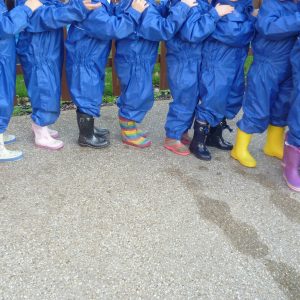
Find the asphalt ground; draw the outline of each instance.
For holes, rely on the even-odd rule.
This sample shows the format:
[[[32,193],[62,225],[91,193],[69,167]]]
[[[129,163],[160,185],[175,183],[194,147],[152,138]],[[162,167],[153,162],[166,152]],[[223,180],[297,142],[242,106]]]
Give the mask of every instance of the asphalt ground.
[[[163,148],[164,122],[168,107],[168,101],[157,102],[141,127],[148,130],[153,143],[151,148],[142,150],[123,145],[120,138],[116,107],[103,107],[101,125],[111,129],[111,147],[104,150],[82,148],[77,145],[77,127],[74,111],[63,112],[55,128],[59,131],[66,145],[62,151],[52,152],[34,147],[29,117],[16,117],[12,119],[9,132],[17,134],[18,142],[9,148],[24,150],[24,159],[20,162],[0,164],[0,299],[300,299],[300,195],[288,189],[283,179],[280,162],[263,154],[264,135],[255,135],[250,149],[258,162],[257,169],[244,168],[231,158],[228,153],[212,149],[213,160],[209,162],[198,161],[194,156],[179,157]],[[226,136],[233,141],[235,133]]]

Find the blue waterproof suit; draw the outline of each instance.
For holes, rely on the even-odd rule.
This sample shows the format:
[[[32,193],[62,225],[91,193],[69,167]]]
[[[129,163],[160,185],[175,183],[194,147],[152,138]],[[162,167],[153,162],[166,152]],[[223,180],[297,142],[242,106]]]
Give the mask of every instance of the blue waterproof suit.
[[[287,135],[287,139],[288,143],[296,147],[300,147],[300,41],[299,36],[291,53],[291,60],[293,71],[293,75],[294,91],[291,104],[290,109],[288,116],[288,123],[289,131]]]
[[[121,95],[118,100],[119,114],[122,117],[140,123],[143,119],[148,111],[153,107],[154,97],[152,82],[152,75],[157,56],[159,43],[160,40],[168,40],[172,38],[180,28],[186,19],[190,9],[186,4],[179,2],[171,8],[168,15],[165,15],[165,3],[158,5],[151,0],[149,8],[144,13],[141,21],[141,25],[137,32],[134,33],[127,38],[123,39],[117,41],[116,57],[115,58],[116,68],[121,85]],[[117,13],[121,13],[129,7],[131,0],[123,0],[117,9]]]
[[[68,38],[66,42],[67,56],[67,61],[66,66],[68,83],[72,99],[80,112],[95,117],[100,117],[100,107],[104,90],[105,70],[107,61],[111,48],[111,40],[125,38],[136,30],[141,14],[137,11],[130,7],[127,11],[117,17],[113,15],[114,13],[114,7],[105,0],[101,0],[102,7],[90,13],[86,19],[82,22],[74,23],[70,28],[68,32]]]
[[[64,5],[57,0],[42,0],[43,6],[37,10],[31,19],[30,24],[25,31],[20,34],[17,49],[24,73],[25,82],[31,102],[32,108],[32,118],[33,122],[40,126],[46,126],[55,123],[60,114],[61,78],[64,51],[63,44],[63,27],[69,24],[73,21],[82,21],[88,13],[81,0],[71,0],[68,4]]]
[[[180,140],[183,134],[190,128],[194,118],[194,112],[200,98],[200,85],[202,53],[203,41],[216,30],[217,23],[220,19],[219,15],[213,7],[204,1],[198,0],[198,6],[191,9],[187,20],[175,37],[167,42],[167,65],[168,81],[173,99],[170,105],[165,126],[166,136],[173,139]]]
[[[237,124],[241,130],[249,134],[258,133],[265,131],[269,124],[280,127],[284,127],[287,123],[287,116],[290,105],[292,89],[292,69],[290,63],[290,53],[294,45],[297,35],[300,31],[300,14],[298,11],[297,5],[294,1],[264,0],[257,19],[256,25],[257,33],[252,45],[254,56],[254,61],[249,71],[248,78],[246,96],[243,105],[244,114],[242,118]]]
[[[238,0],[236,3],[229,0],[222,0],[218,1],[214,1],[213,6],[218,3],[230,5],[234,7],[234,11],[230,14],[223,17],[217,24],[216,30],[212,34],[205,42],[203,46],[203,52],[201,71],[201,101],[196,109],[196,120],[205,121],[213,127],[217,126],[222,120],[225,117],[229,119],[233,119],[241,108],[245,91],[244,74],[244,64],[247,57],[250,42],[253,38],[254,34],[254,18],[252,14],[253,9],[251,0]]]
[[[16,59],[15,36],[18,32],[24,29],[29,24],[29,20],[33,12],[25,5],[13,9],[12,11],[8,12],[5,4],[3,0],[0,0],[0,134],[6,131],[8,125],[13,111],[16,79]]]

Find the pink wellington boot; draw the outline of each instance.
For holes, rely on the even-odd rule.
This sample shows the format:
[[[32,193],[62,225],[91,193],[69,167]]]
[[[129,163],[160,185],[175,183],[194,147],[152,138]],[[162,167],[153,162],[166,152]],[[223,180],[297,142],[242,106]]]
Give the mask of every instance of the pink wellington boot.
[[[299,192],[300,192],[300,175],[299,171],[300,163],[300,148],[290,145],[286,142],[285,141],[284,150],[284,156],[282,166],[283,164],[283,176],[286,181],[287,185],[293,190]]]
[[[36,146],[47,149],[53,150],[57,150],[61,149],[64,145],[64,143],[62,141],[54,139],[50,134],[47,126],[43,126],[43,127],[37,125],[33,123],[32,124],[32,129],[34,133],[35,137],[35,142]]]

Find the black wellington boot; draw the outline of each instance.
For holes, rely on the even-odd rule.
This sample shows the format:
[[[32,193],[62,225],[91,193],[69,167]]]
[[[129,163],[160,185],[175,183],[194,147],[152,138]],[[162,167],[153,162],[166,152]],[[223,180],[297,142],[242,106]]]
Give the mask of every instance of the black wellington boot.
[[[208,161],[211,160],[211,156],[206,146],[206,142],[209,131],[209,125],[205,123],[201,123],[195,120],[194,125],[194,135],[190,145],[190,151],[199,159]]]
[[[231,143],[223,139],[223,130],[228,129],[231,133],[232,131],[232,130],[227,123],[225,117],[218,126],[214,127],[211,127],[209,133],[207,137],[206,145],[210,147],[214,147],[223,150],[228,151],[232,150],[233,146]]]
[[[83,113],[77,112],[77,119],[79,130],[79,135],[78,144],[81,146],[95,148],[103,148],[108,147],[110,143],[108,139],[98,136],[94,133],[94,119],[93,117]]]

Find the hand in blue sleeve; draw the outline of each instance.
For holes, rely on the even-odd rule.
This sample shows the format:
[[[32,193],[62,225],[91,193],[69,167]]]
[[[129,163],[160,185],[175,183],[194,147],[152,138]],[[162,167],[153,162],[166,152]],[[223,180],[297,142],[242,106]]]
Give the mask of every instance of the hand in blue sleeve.
[[[30,20],[30,25],[28,26],[27,31],[32,32],[42,32],[46,31],[59,29],[65,26],[70,24],[75,21],[79,22],[85,19],[87,15],[88,11],[85,7],[82,0],[72,0],[67,4],[63,4],[59,2],[54,2],[54,4],[49,6],[45,5],[38,9],[35,13]]]
[[[187,20],[183,26],[180,31],[180,36],[182,40],[194,43],[198,43],[202,42],[215,31],[217,23],[220,19],[220,18],[215,8],[211,8],[208,12],[208,6],[203,6],[199,4],[199,7],[193,8],[193,12]]]
[[[144,15],[142,22],[138,31],[138,34],[145,39],[152,41],[156,41],[167,40],[171,39],[180,29],[183,24],[186,20],[190,11],[190,7],[182,2],[178,2],[177,4],[170,8],[169,13],[167,17],[162,16],[159,9],[154,5],[151,5],[147,10]]]
[[[21,31],[26,28],[29,23],[29,18],[32,16],[32,12],[27,6],[24,5],[17,7],[12,10],[8,13],[2,14],[0,14],[0,38],[5,38],[10,37]]]
[[[215,30],[211,36],[217,40],[231,46],[236,47],[240,47],[247,46],[254,37],[255,30],[254,25],[253,18],[249,18],[246,14],[243,14],[235,11],[219,21],[217,25]]]
[[[124,38],[128,36],[134,32],[141,16],[141,13],[140,13],[131,7],[127,10],[117,16],[111,15],[107,12],[106,7],[103,5],[102,7],[92,12],[79,26],[87,32],[89,36],[103,40],[120,39]]]

